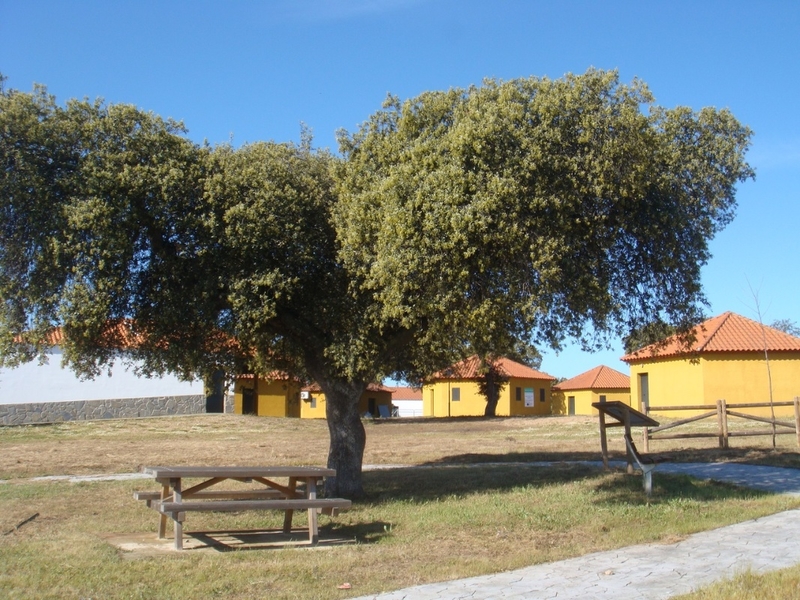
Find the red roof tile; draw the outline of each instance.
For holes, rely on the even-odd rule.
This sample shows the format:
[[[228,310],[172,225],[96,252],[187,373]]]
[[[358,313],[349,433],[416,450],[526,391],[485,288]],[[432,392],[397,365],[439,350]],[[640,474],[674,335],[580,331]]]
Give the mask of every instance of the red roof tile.
[[[553,389],[560,390],[607,389],[630,389],[630,380],[629,376],[608,367],[601,365],[577,376],[557,384]]]
[[[433,380],[452,380],[477,379],[481,378],[479,371],[481,360],[476,354],[434,374],[431,378]],[[534,379],[555,380],[555,378],[545,373],[504,357],[497,358],[495,363],[503,374],[508,377]]]
[[[369,383],[365,391],[374,392],[391,392],[393,389],[385,387],[383,385],[375,383]],[[322,390],[318,383],[315,382],[302,388],[303,391],[309,391],[313,393],[322,393]]]
[[[406,387],[399,387],[395,388],[392,388],[392,400],[422,400],[422,391],[420,388]]]
[[[133,330],[133,325],[131,321],[127,319],[121,319],[117,320],[109,321],[105,329],[102,334],[101,342],[105,344],[107,347],[120,349],[133,348],[141,343],[141,336],[136,334]],[[54,327],[45,334],[43,342],[49,347],[61,346],[65,340],[65,335],[62,327],[58,326]],[[15,336],[15,342],[19,344],[22,340],[22,336]]]
[[[675,335],[669,338],[665,342],[651,345],[625,356],[620,359],[628,363],[641,361],[656,357],[665,357],[717,352],[771,352],[800,351],[800,339],[794,336],[731,312],[726,312],[702,323],[693,329],[696,339],[690,347],[686,348]]]

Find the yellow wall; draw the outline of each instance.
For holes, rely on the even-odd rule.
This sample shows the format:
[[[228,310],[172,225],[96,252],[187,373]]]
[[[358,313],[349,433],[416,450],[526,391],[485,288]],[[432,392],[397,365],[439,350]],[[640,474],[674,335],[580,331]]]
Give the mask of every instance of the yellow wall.
[[[648,374],[650,407],[701,404],[715,404],[718,399],[725,399],[728,404],[769,401],[769,380],[763,353],[720,353],[708,354],[693,362],[687,359],[663,359],[644,364],[631,364],[631,395],[634,407],[641,409],[640,373]],[[800,353],[772,353],[769,360],[772,378],[773,400],[777,401],[790,401],[800,394]],[[697,415],[699,411],[666,411],[659,413],[656,409],[655,414],[678,418]],[[766,407],[758,409],[743,409],[741,412],[768,417],[771,409]],[[777,416],[790,416],[794,414],[793,407],[775,407]]]
[[[574,396],[575,402],[575,415],[598,416],[598,410],[592,407],[593,403],[601,401],[601,396],[605,396],[605,401],[619,401],[631,406],[631,394],[627,390],[611,389],[595,389],[593,390],[569,390],[563,391],[557,390],[553,392],[553,414],[568,415],[569,403],[569,398]]]
[[[322,419],[326,418],[326,410],[325,395],[320,392],[308,392],[308,398],[302,398],[300,402],[300,418],[317,418]]]
[[[770,402],[770,373],[772,384],[772,397],[775,402],[791,401],[800,394],[800,353],[774,353],[769,356],[769,373],[763,355],[755,353],[745,355],[732,353],[713,355],[701,359],[704,373],[704,390],[706,399],[713,403],[720,398],[725,399],[727,403],[748,402]],[[754,409],[748,409],[741,411],[766,417],[770,417],[770,407]],[[776,415],[789,416],[795,414],[792,406],[775,408]]]
[[[234,388],[234,413],[242,415],[244,390],[254,390],[255,396],[255,414],[259,416],[286,417],[300,417],[299,385],[295,382],[284,380],[270,381],[252,378],[253,379],[240,379],[236,381]]]
[[[326,403],[325,394],[321,392],[309,392],[309,398],[301,400],[300,413],[300,418],[326,418]],[[388,407],[391,415],[391,391],[371,391],[367,390],[361,397],[359,401],[359,413],[362,415],[368,412],[370,404],[370,399],[374,399],[376,408],[373,417],[379,417],[377,406],[384,405]]]
[[[480,416],[485,415],[486,399],[479,392],[478,382],[471,380],[439,380],[423,385],[423,415],[439,417]],[[496,416],[542,415],[551,413],[551,381],[547,380],[511,378],[501,389],[496,411]],[[525,406],[525,389],[533,390],[533,406]],[[459,390],[460,400],[452,400],[454,388]],[[517,388],[521,390],[517,401]],[[540,401],[543,393],[544,402]]]

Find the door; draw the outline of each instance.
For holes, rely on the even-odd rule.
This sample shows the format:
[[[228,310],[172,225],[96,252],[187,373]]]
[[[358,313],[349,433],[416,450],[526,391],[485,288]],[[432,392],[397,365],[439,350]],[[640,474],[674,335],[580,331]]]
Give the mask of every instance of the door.
[[[569,396],[568,399],[568,415],[575,415],[575,397],[573,396]]]
[[[251,388],[244,388],[242,391],[242,414],[247,415],[257,415],[257,407],[255,390]]]
[[[649,379],[647,373],[642,373],[638,375],[639,389],[639,410],[644,413],[647,414],[649,407]]]

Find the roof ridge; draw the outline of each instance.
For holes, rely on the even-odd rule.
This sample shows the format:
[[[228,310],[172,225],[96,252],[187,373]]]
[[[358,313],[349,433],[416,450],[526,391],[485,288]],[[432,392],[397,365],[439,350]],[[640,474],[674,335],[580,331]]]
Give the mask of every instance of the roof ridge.
[[[604,368],[604,365],[598,365],[600,366],[594,368],[589,371],[590,373],[594,370],[593,377],[593,378],[591,382],[592,387],[594,387],[597,383],[600,378],[601,375]]]
[[[695,352],[702,352],[710,343],[716,334],[719,333],[722,328],[727,322],[733,314],[731,311],[727,311],[720,315],[718,324],[710,331],[703,342],[695,348]],[[703,327],[709,321],[707,320],[698,325],[701,331]]]

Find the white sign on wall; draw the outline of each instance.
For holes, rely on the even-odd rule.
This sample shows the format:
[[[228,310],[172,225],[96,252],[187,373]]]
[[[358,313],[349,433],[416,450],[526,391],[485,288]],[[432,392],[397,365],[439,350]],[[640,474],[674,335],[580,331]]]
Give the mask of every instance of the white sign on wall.
[[[524,401],[525,407],[534,407],[534,388],[525,388],[524,393]]]

